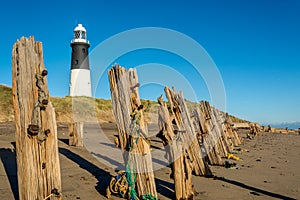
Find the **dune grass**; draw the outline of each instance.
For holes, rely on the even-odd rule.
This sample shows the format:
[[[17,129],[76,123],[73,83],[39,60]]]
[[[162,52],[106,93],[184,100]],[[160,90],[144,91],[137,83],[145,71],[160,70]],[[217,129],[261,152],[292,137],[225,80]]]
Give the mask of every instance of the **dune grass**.
[[[0,121],[13,121],[14,119],[14,113],[12,99],[12,91],[10,87],[4,85],[0,85]]]
[[[111,100],[97,98],[83,97],[73,97],[67,96],[65,97],[51,97],[52,104],[55,109],[56,117],[58,122],[67,122],[71,120],[74,113],[79,115],[83,120],[87,120],[95,118],[101,121],[108,122],[114,122],[114,118],[112,110],[112,104]],[[14,121],[14,114],[12,98],[12,89],[9,87],[4,85],[0,85],[0,122],[10,121]],[[147,100],[142,99],[141,102],[144,106],[144,110],[146,115],[156,114],[159,108],[159,104],[155,101]],[[198,105],[196,102],[186,101],[188,109],[191,111],[195,109]],[[230,116],[233,122],[249,122],[231,115]]]

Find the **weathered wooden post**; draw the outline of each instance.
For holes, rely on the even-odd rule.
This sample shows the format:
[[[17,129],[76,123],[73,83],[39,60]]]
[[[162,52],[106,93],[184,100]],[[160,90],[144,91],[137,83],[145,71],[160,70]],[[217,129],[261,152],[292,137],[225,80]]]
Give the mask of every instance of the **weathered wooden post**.
[[[199,143],[193,123],[190,117],[190,114],[185,102],[182,92],[177,93],[175,89],[171,90],[167,87],[165,87],[165,93],[170,105],[174,119],[178,129],[176,130],[177,134],[181,134],[182,136],[183,144],[186,151],[191,162],[193,171],[197,175],[212,176],[212,173],[207,163],[204,159],[204,153],[201,149]]]
[[[221,139],[221,143],[223,150],[225,158],[226,157],[228,153],[232,152],[233,148],[233,143],[232,143],[230,138],[227,132],[225,130],[224,132],[223,125],[224,121],[221,117],[221,113],[215,108],[214,107],[210,107],[212,116],[213,123],[218,127],[218,131]]]
[[[236,131],[236,130],[233,129],[233,124],[228,113],[226,113],[224,117],[224,122],[222,127],[224,132],[228,133],[229,137],[230,135],[231,141],[232,141],[234,146],[237,146],[241,144],[241,141]]]
[[[130,166],[131,172],[136,170],[136,185],[138,197],[142,199],[150,196],[152,198],[157,198],[156,186],[155,185],[150,146],[148,139],[148,131],[144,120],[141,103],[139,98],[138,89],[139,85],[136,70],[131,69],[127,71],[126,69],[116,64],[113,68],[108,71],[110,85],[110,89],[112,98],[113,110],[116,121],[121,150],[123,150],[123,156],[125,161],[126,167]]]
[[[42,42],[35,42],[33,37],[27,38],[23,37],[14,44],[12,54],[12,82],[13,102],[15,114],[16,132],[16,148],[17,158],[18,180],[19,196],[21,200],[46,199],[61,199],[61,183],[60,166],[58,153],[57,134],[57,129],[54,109],[50,101],[49,96],[47,78],[47,72],[44,66],[43,59],[42,46]]]
[[[158,118],[159,128],[160,132],[157,135],[162,141],[165,147],[168,159],[172,166],[172,173],[174,178],[175,188],[175,192],[176,200],[188,199],[192,199],[194,195],[194,190],[192,182],[192,171],[190,162],[187,158],[185,151],[182,144],[182,140],[179,135],[175,135],[168,109],[162,99],[162,95],[158,98],[158,102],[160,106],[159,111],[159,120]]]
[[[69,145],[72,146],[83,147],[83,122],[71,122],[68,124],[69,130]]]
[[[221,119],[220,114],[216,109],[210,106],[209,102],[205,101],[201,101],[199,108],[197,108],[195,112],[197,117],[198,123],[202,130],[204,131],[205,135],[202,140],[205,149],[207,153],[210,164],[215,165],[222,165],[225,163],[221,159],[221,157],[227,157],[227,154],[231,151],[232,147],[231,143],[227,134],[222,128],[223,124],[223,120]]]
[[[207,124],[210,119],[210,115],[207,114],[203,106],[201,110],[199,107],[194,111],[194,118],[196,122],[196,126],[201,138],[201,142],[205,151],[206,152],[209,164],[214,165],[223,165],[224,163],[221,158],[218,148],[216,148],[216,146],[218,139],[214,134],[213,129]]]

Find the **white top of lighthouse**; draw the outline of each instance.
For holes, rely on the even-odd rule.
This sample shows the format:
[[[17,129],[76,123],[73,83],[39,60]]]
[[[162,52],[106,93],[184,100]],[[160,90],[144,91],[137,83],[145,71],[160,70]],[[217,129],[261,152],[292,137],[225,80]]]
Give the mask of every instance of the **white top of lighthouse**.
[[[87,36],[85,27],[82,26],[82,24],[79,24],[75,27],[74,32],[74,39],[70,42],[73,43],[79,42],[82,43],[88,43],[89,45],[89,41],[87,40]]]

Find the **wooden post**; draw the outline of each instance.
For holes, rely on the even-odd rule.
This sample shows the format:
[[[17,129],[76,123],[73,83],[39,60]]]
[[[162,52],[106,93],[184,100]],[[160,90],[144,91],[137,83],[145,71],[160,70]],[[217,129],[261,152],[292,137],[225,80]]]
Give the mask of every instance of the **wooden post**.
[[[165,87],[165,93],[167,97],[170,104],[177,128],[176,132],[181,135],[183,142],[184,148],[187,152],[189,158],[191,162],[193,171],[197,175],[212,176],[212,173],[207,163],[204,159],[204,153],[201,149],[199,143],[193,123],[190,117],[190,114],[185,102],[182,92],[177,93],[174,87],[172,92],[168,87]]]
[[[199,106],[194,112],[194,118],[196,122],[196,126],[201,138],[201,143],[203,146],[207,155],[208,160],[209,164],[214,165],[223,165],[224,163],[221,158],[218,147],[217,149],[216,147],[218,138],[217,140],[216,136],[213,131],[214,129],[211,128],[209,123],[210,121],[210,115],[207,115],[204,108],[200,109]],[[200,105],[201,107],[201,102]]]
[[[222,127],[224,132],[228,134],[234,146],[237,146],[241,144],[241,141],[236,131],[236,130],[233,129],[233,124],[227,112],[224,117],[224,122]]]
[[[83,147],[83,122],[70,122],[69,125],[69,145],[72,146]]]
[[[144,195],[149,195],[157,199],[157,195],[152,164],[152,160],[148,138],[148,131],[144,119],[142,109],[139,109],[141,104],[139,97],[138,90],[139,85],[136,70],[131,69],[127,71],[126,69],[116,64],[108,73],[110,84],[110,88],[112,99],[113,110],[116,121],[121,149],[123,150],[125,163],[136,170],[136,183],[138,196],[142,199]],[[134,113],[140,116],[139,121],[140,135],[137,137],[132,134],[134,125],[130,115]]]
[[[61,185],[60,165],[58,153],[57,134],[57,129],[54,109],[50,101],[47,80],[47,72],[44,66],[43,59],[42,46],[42,42],[35,42],[33,37],[27,38],[22,38],[14,44],[12,54],[12,82],[13,102],[15,115],[16,131],[16,150],[17,158],[18,180],[19,196],[21,200],[36,199],[42,200],[47,198],[51,199],[60,199]]]
[[[202,130],[208,131],[206,132],[208,133],[204,136],[203,141],[204,146],[206,150],[208,156],[209,162],[212,165],[222,165],[225,163],[219,158],[224,157],[226,157],[228,153],[232,151],[232,146],[230,141],[226,132],[224,132],[222,128],[223,122],[220,116],[220,112],[219,114],[216,109],[210,106],[209,102],[205,101],[201,101],[200,104],[200,108],[195,111],[199,117],[198,117],[200,121],[198,122],[200,125]]]
[[[228,153],[232,152],[233,148],[233,144],[231,141],[230,137],[226,131],[224,131],[223,127],[224,119],[222,119],[222,115],[216,108],[212,107],[210,107],[212,116],[213,123],[218,127],[218,132],[221,139],[221,143],[220,143],[222,146],[224,154],[224,157],[226,157]]]
[[[182,144],[182,138],[179,137],[182,135],[175,135],[168,109],[162,99],[162,95],[158,99],[158,103],[160,104],[159,115],[159,120],[158,118],[160,132],[157,135],[162,141],[165,147],[168,159],[172,166],[172,173],[174,178],[175,188],[175,192],[176,200],[187,199],[191,199],[194,195],[194,190],[192,182],[192,171],[190,162],[187,158],[185,151]]]

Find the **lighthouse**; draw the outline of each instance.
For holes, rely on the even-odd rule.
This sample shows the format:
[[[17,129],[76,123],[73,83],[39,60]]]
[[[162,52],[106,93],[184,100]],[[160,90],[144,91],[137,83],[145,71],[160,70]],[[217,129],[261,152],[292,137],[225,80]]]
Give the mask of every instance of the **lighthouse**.
[[[72,49],[71,66],[70,81],[69,96],[86,96],[90,97],[92,96],[91,87],[90,68],[89,63],[89,55],[88,50],[90,46],[88,39],[87,41],[87,36],[86,29],[81,25],[83,24],[79,24],[75,27],[74,32],[74,37],[72,40],[70,45]]]

